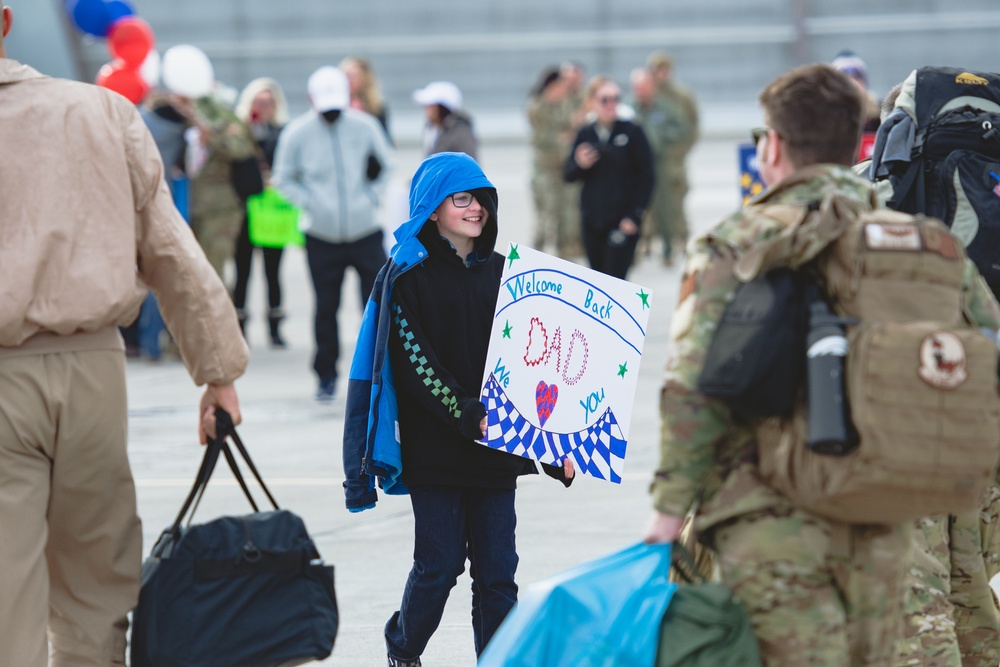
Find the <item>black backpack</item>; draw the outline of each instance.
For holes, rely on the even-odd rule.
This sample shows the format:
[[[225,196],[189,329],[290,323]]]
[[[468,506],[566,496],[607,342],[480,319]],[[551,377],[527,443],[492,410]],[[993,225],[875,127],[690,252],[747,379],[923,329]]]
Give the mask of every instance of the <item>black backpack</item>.
[[[914,71],[905,81],[894,111],[879,128],[871,171],[872,180],[888,180],[892,191],[887,206],[902,212],[927,215],[942,220],[965,245],[967,252],[995,294],[1000,294],[1000,74],[975,72],[956,68],[924,67]]]

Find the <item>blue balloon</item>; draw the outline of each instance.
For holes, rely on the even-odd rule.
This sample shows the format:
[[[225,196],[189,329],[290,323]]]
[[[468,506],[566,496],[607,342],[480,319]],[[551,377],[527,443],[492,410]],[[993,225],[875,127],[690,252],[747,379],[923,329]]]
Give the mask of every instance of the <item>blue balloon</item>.
[[[111,19],[109,27],[122,18],[135,15],[135,11],[132,5],[125,0],[106,0],[106,2]]]
[[[70,13],[74,22],[80,30],[97,37],[106,37],[111,26],[112,20],[111,14],[108,4],[105,0],[77,0],[70,9]]]

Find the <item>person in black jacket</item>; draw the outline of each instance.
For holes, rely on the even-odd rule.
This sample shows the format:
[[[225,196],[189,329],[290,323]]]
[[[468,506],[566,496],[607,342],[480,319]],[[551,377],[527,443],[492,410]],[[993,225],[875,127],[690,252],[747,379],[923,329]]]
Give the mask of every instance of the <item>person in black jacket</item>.
[[[279,135],[287,120],[287,106],[282,89],[274,79],[260,78],[250,82],[242,92],[236,106],[235,113],[249,128],[260,152],[263,183],[269,178]],[[272,347],[285,348],[286,344],[280,333],[280,324],[285,315],[282,305],[282,295],[279,275],[283,249],[279,247],[261,247],[267,284],[269,334]],[[233,299],[244,335],[248,316],[245,305],[255,246],[251,243],[247,216],[245,210],[243,227],[237,240],[235,255],[236,279],[233,291]]]
[[[651,198],[654,181],[653,157],[647,138],[638,125],[618,117],[618,105],[621,99],[621,89],[610,77],[599,75],[588,84],[587,104],[596,112],[596,120],[580,128],[564,167],[564,178],[569,182],[582,181],[580,204],[583,245],[590,265],[595,270],[624,279],[633,261],[643,216]]]
[[[409,490],[414,517],[414,561],[398,611],[386,622],[385,633],[389,667],[414,667],[440,621],[449,595],[468,558],[473,582],[472,612],[476,653],[480,655],[515,602],[517,597],[514,498],[517,476],[537,472],[532,461],[475,443],[486,435],[486,409],[479,396],[505,257],[493,251],[497,236],[497,193],[473,159],[453,151],[429,157],[413,181],[410,202],[418,214],[404,225],[420,224],[417,238],[427,251],[423,262],[395,278],[390,304],[393,320],[388,346],[398,406],[398,436],[402,459],[402,479]],[[561,468],[542,465],[546,473],[569,486],[575,470],[568,457]],[[434,193],[449,193],[440,202]],[[421,220],[423,205],[429,218]]]

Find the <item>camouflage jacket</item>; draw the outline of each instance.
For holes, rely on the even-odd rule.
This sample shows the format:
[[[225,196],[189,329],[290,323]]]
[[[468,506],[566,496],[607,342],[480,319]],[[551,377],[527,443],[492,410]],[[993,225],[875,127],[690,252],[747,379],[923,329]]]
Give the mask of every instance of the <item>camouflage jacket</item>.
[[[572,128],[572,109],[563,101],[553,102],[542,99],[533,99],[528,105],[527,114],[531,129],[531,140],[535,165],[539,167],[552,167],[561,169],[566,159],[575,134]]]
[[[206,147],[207,159],[198,174],[192,179],[190,199],[191,215],[197,217],[238,212],[242,210],[242,204],[233,187],[231,177],[232,163],[258,154],[256,144],[246,125],[238,119],[230,109],[210,95],[198,100],[196,110],[201,125],[208,130]]]
[[[659,103],[664,105],[667,111],[667,122],[665,130],[665,151],[662,157],[682,165],[684,159],[698,138],[699,128],[699,114],[696,101],[692,93],[687,89],[671,81],[660,86],[657,91],[657,96]]]
[[[697,501],[699,505],[698,527],[702,530],[730,518],[770,507],[788,506],[789,501],[765,484],[758,476],[753,425],[735,417],[724,403],[698,393],[697,379],[717,325],[740,283],[733,271],[737,260],[751,248],[783,231],[785,225],[762,213],[762,204],[808,204],[831,192],[872,204],[871,185],[843,166],[818,165],[800,170],[758,196],[744,208],[689,244],[687,263],[671,328],[671,351],[661,395],[661,460],[651,487],[654,507],[662,513],[681,516]],[[975,325],[995,329],[1000,325],[1000,308],[970,261],[966,263],[965,314]],[[808,240],[795,250],[802,257],[814,257],[827,242],[817,239],[811,246]]]
[[[662,95],[656,95],[649,107],[644,106],[636,99],[630,100],[630,105],[635,111],[634,121],[642,127],[648,139],[659,169],[660,162],[671,142],[672,133],[676,131],[676,121],[672,116],[677,110]]]

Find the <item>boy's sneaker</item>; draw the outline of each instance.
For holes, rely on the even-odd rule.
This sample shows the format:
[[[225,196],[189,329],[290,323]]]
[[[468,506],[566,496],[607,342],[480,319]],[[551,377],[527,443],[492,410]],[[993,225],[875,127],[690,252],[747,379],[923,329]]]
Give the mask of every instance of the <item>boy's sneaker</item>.
[[[335,381],[331,379],[329,380],[320,380],[316,395],[316,400],[320,402],[329,402],[334,399],[335,391]]]
[[[389,653],[387,653],[388,667],[421,667],[421,662],[419,657],[412,660],[404,660],[396,657]]]

